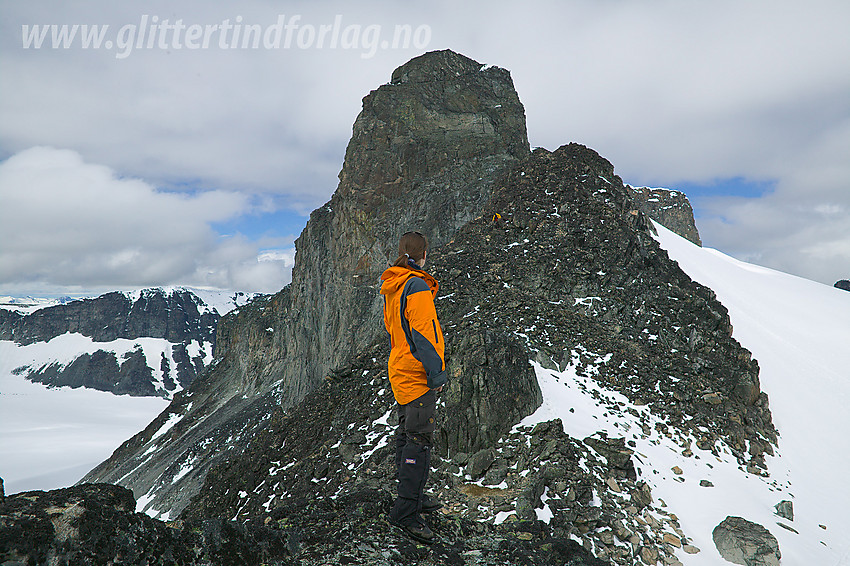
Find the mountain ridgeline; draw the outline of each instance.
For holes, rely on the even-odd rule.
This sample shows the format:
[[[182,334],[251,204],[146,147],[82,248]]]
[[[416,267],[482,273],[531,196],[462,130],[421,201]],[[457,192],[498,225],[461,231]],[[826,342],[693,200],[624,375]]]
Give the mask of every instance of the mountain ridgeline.
[[[777,440],[765,394],[759,390],[758,365],[732,336],[728,313],[709,289],[690,280],[656,243],[646,203],[616,175],[610,162],[579,143],[552,150],[528,148],[524,112],[508,72],[447,50],[418,56],[393,72],[391,81],[365,97],[348,146],[338,188],[328,203],[314,212],[298,240],[292,283],[276,294],[252,301],[218,322],[215,360],[158,418],[83,479],[130,487],[146,512],[187,526],[226,518],[277,540],[257,562],[288,564],[352,563],[403,564],[423,560],[451,564],[595,564],[675,563],[675,551],[695,552],[672,510],[654,499],[649,485],[637,474],[630,439],[600,433],[573,439],[558,419],[528,427],[516,426],[542,404],[539,371],[570,368],[665,420],[664,434],[681,440],[683,450],[728,451],[751,473],[761,474]],[[378,276],[395,256],[398,236],[408,230],[424,231],[431,242],[428,268],[442,284],[436,305],[446,336],[449,383],[441,398],[432,486],[447,508],[430,520],[440,540],[427,550],[395,534],[384,520],[394,495],[392,397],[387,380],[388,343],[382,323]],[[623,406],[603,395],[598,400],[615,413]],[[537,520],[543,507],[552,511],[548,523]],[[653,434],[648,421],[641,434]]]

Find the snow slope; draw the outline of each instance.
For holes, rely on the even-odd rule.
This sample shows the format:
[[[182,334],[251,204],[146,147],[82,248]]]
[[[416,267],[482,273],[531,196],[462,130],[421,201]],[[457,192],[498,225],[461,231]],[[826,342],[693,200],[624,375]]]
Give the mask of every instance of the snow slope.
[[[594,380],[577,375],[572,366],[560,373],[535,365],[545,403],[520,425],[529,425],[560,417],[568,434],[581,439],[599,430],[637,442],[636,467],[652,489],[656,502],[677,516],[684,532],[700,552],[692,555],[678,549],[677,556],[686,566],[727,564],[713,546],[712,529],[730,514],[764,525],[778,540],[784,565],[850,566],[850,489],[846,480],[850,459],[850,293],[821,284],[736,260],[712,249],[700,248],[656,223],[659,243],[692,279],[713,289],[730,313],[736,339],[759,360],[761,388],[768,394],[773,420],[781,435],[777,452],[767,460],[770,477],[764,478],[742,471],[729,451],[720,446],[721,459],[690,444],[695,456],[683,456],[684,443],[659,433],[654,425],[648,435],[641,431],[636,413],[659,424],[662,420],[647,413],[646,407],[634,406],[622,395],[602,389]],[[794,521],[783,520],[775,514],[774,506],[784,499],[794,502]],[[611,402],[601,404],[592,392]],[[780,526],[779,522],[794,529],[796,533]]]
[[[168,404],[168,399],[121,396],[89,389],[53,388],[33,383],[14,373],[15,369],[25,366],[38,367],[52,364],[67,365],[82,354],[102,350],[115,353],[118,360],[138,347],[142,350],[154,374],[155,385],[162,391],[166,390],[165,379],[159,363],[164,355],[170,362],[172,383],[177,383],[176,364],[172,355],[172,344],[165,339],[147,338],[98,342],[76,333],[66,333],[48,341],[21,346],[11,341],[0,341],[0,472],[7,493],[39,489],[48,490],[72,485],[109,456],[123,442],[147,426]],[[246,303],[253,295],[223,291],[176,287],[165,287],[165,293],[186,289],[201,298],[207,306],[222,315]],[[25,298],[2,296],[0,307],[28,314],[43,308],[63,303],[69,299]],[[192,342],[188,349],[190,357],[203,356],[206,365],[212,361],[212,344]],[[137,300],[144,289],[125,293],[132,300]],[[181,389],[178,385],[171,394]]]
[[[771,476],[789,482],[787,493],[794,502],[796,535],[769,522],[765,515],[763,524],[779,539],[784,564],[850,565],[850,488],[847,481],[847,472],[850,465],[850,307],[850,293],[808,280],[738,261],[715,250],[699,248],[658,225],[660,243],[691,278],[713,289],[722,303],[729,309],[736,339],[752,352],[759,362],[761,387],[768,394],[774,423],[781,434],[778,455],[767,462]]]
[[[111,454],[121,443],[141,430],[168,405],[168,400],[157,397],[141,397],[117,396],[110,393],[81,388],[49,388],[13,374],[7,350],[12,343],[2,342],[0,346],[0,457],[0,474],[7,494],[38,489],[48,490],[72,485]]]

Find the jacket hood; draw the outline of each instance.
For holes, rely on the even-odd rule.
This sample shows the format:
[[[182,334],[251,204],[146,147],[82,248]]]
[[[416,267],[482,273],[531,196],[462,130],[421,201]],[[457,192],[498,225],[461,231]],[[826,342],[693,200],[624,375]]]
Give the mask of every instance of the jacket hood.
[[[380,293],[384,295],[392,294],[401,290],[406,282],[411,277],[419,277],[425,280],[428,285],[432,289],[432,293],[436,293],[439,287],[437,280],[430,274],[418,268],[393,266],[385,270],[381,276],[382,283]]]

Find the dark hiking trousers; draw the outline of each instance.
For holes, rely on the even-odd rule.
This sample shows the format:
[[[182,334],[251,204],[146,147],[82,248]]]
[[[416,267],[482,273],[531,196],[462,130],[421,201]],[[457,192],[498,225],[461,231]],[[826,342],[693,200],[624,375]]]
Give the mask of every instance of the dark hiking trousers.
[[[398,471],[398,496],[391,512],[391,518],[399,524],[406,525],[419,520],[419,514],[421,510],[424,490],[429,474],[432,443],[432,434],[435,430],[436,390],[431,390],[406,405],[396,405],[399,424],[396,433],[396,453],[395,458]]]

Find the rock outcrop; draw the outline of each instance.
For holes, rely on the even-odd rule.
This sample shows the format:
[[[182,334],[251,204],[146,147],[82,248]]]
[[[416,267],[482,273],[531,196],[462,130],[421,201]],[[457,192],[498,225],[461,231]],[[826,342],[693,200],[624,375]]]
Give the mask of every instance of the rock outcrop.
[[[46,492],[36,491],[19,493],[0,501],[0,563],[5,565],[70,564],[77,566],[91,566],[107,564],[130,564],[204,566],[212,564],[233,566],[269,564],[283,565],[298,564],[292,557],[292,545],[283,532],[259,526],[235,524],[218,519],[191,524],[169,525],[135,512],[136,503],[130,491],[121,487],[104,484],[85,484],[76,487]]]
[[[843,279],[845,280],[840,280],[835,283],[834,286],[835,287],[846,291],[850,291],[850,280]]]
[[[766,529],[762,526],[739,517],[729,516],[714,529],[712,534],[717,550],[726,561],[747,566],[780,566],[781,554],[776,538]]]
[[[680,191],[663,188],[637,187],[626,186],[631,192],[640,210],[646,213],[651,218],[677,234],[697,245],[702,245],[695,221],[692,207],[686,195]]]

